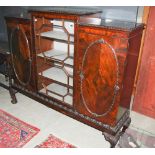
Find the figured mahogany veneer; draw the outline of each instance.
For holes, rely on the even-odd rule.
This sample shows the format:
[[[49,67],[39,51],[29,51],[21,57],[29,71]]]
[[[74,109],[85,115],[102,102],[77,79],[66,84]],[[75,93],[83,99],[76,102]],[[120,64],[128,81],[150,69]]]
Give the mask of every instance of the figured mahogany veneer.
[[[79,40],[78,53],[77,52],[78,65],[76,77],[76,83],[80,83],[76,87],[75,91],[76,97],[75,103],[75,107],[79,112],[94,118],[100,121],[110,125],[115,126],[117,122],[120,118],[119,113],[120,108],[129,109],[133,85],[137,62],[140,43],[142,32],[143,27],[141,27],[135,31],[126,31],[114,29],[102,28],[90,26],[85,26],[81,25],[83,26],[79,26],[78,36]]]

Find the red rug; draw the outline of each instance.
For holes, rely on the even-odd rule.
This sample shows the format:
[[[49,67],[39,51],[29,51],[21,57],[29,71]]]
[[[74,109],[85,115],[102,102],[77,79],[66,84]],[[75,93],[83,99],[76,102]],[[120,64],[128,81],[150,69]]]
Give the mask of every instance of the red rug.
[[[76,147],[68,143],[63,141],[56,137],[51,134],[50,134],[46,140],[42,143],[41,144],[36,146],[36,148],[74,148]]]
[[[23,146],[29,141],[40,131],[39,129],[24,122],[15,117],[4,111],[0,109],[0,148],[19,148]]]

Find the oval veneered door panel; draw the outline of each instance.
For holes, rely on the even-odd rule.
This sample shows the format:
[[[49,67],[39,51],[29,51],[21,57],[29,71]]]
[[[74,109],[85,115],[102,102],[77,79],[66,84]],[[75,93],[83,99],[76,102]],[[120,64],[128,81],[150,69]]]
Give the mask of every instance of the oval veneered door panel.
[[[21,29],[17,28],[12,31],[11,40],[11,54],[13,65],[14,72],[18,80],[22,85],[26,85],[28,84],[30,79],[31,67],[30,52],[29,43],[26,35]]]
[[[90,44],[86,50],[83,58],[81,75],[81,94],[83,102],[88,112],[97,117],[106,115],[111,109],[114,103],[115,97],[115,89],[117,84],[118,74],[118,67],[117,58],[111,46],[106,42],[102,40],[99,40],[95,42]]]

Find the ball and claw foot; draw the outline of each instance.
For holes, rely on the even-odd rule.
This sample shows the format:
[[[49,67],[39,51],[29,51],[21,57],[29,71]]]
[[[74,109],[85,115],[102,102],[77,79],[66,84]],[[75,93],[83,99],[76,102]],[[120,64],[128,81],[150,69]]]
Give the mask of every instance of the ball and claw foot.
[[[15,94],[16,92],[11,88],[9,88],[9,92],[12,100],[11,101],[12,104],[16,104],[17,102],[17,100]]]
[[[16,104],[17,103],[17,99],[15,98],[16,99],[12,99],[11,102],[12,104]]]

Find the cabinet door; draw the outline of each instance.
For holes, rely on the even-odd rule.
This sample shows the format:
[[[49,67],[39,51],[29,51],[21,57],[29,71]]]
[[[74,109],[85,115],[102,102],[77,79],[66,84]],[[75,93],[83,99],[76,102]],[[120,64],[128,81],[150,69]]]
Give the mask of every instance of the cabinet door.
[[[79,112],[96,119],[97,120],[111,125],[115,124],[118,107],[118,102],[120,94],[119,87],[120,89],[119,72],[119,65],[117,56],[114,49],[110,43],[109,45],[108,39],[103,36],[91,34],[80,32],[79,35],[79,46],[78,55],[77,82],[77,86],[75,92],[76,97],[75,104],[75,109]]]
[[[30,28],[30,24],[26,23],[21,23],[23,24],[18,23],[18,21],[7,21],[8,34],[10,49],[12,64],[13,71],[15,76],[14,79],[16,84],[18,84],[22,85],[22,86],[32,90],[34,87],[34,81],[31,79],[32,75],[32,58],[31,47]]]

